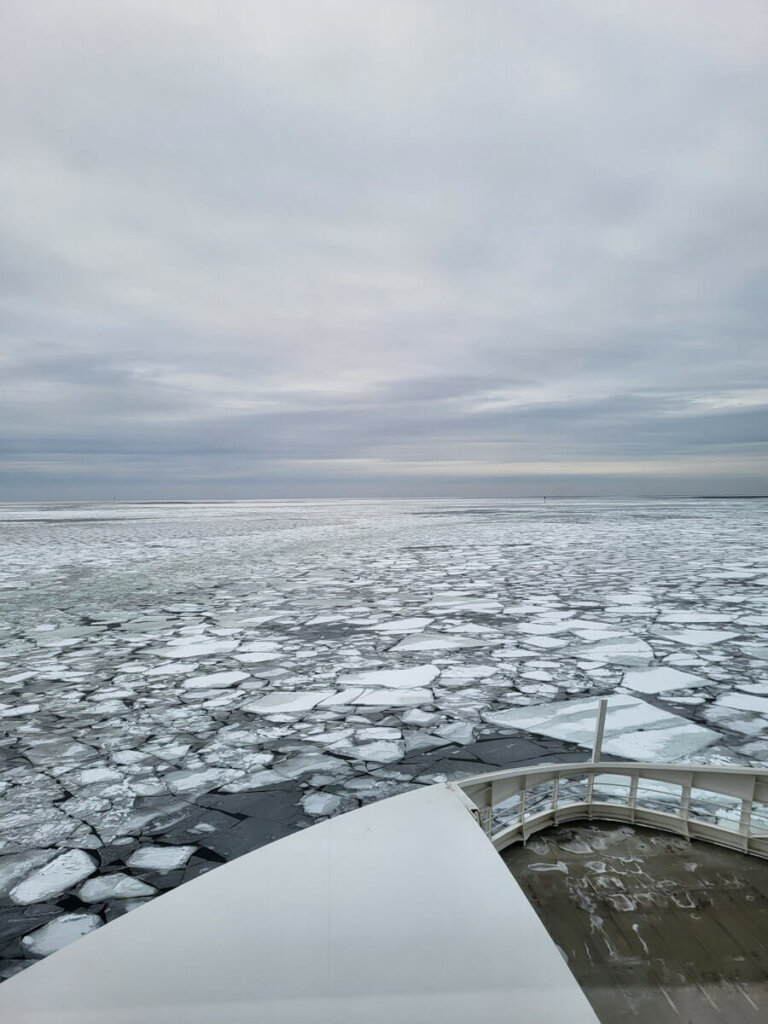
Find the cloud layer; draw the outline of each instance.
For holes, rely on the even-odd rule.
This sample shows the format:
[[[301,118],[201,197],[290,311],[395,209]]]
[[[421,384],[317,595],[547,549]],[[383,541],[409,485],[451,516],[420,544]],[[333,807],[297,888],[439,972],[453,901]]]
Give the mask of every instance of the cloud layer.
[[[9,0],[0,16],[3,140],[0,156],[3,339],[0,357],[1,493],[8,498],[597,493],[765,493],[768,489],[768,360],[766,356],[768,8],[761,1],[580,2],[284,0],[280,3]]]

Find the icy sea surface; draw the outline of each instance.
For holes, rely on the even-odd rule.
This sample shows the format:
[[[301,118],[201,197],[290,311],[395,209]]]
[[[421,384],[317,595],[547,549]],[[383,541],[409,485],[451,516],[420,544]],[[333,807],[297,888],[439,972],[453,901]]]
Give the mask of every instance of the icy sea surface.
[[[167,889],[298,828],[408,788],[508,765],[551,759],[583,759],[591,741],[597,697],[612,694],[604,749],[609,756],[762,765],[768,758],[768,500],[493,501],[0,504],[0,977],[5,977]]]

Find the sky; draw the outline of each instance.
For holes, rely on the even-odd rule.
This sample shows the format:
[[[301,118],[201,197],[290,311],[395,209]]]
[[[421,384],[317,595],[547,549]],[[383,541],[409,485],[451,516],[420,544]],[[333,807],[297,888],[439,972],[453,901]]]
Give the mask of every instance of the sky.
[[[0,500],[188,498],[766,494],[768,488],[768,7],[763,0],[284,0],[97,0],[3,0],[0,23]]]

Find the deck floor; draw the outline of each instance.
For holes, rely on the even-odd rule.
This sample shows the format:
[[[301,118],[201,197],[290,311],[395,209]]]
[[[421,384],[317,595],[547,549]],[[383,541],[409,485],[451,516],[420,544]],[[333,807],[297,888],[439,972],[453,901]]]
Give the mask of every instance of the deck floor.
[[[666,1024],[672,1022],[763,1024],[768,1020],[768,861],[638,827],[591,823],[551,829],[505,851],[502,856],[561,950],[603,1024]]]

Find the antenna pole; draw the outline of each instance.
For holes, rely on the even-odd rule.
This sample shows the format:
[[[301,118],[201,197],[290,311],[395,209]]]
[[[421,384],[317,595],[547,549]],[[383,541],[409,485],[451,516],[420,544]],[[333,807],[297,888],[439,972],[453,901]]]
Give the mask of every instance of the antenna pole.
[[[601,698],[599,702],[598,716],[596,725],[595,736],[591,760],[594,763],[598,763],[600,760],[603,737],[608,703],[607,698]]]

